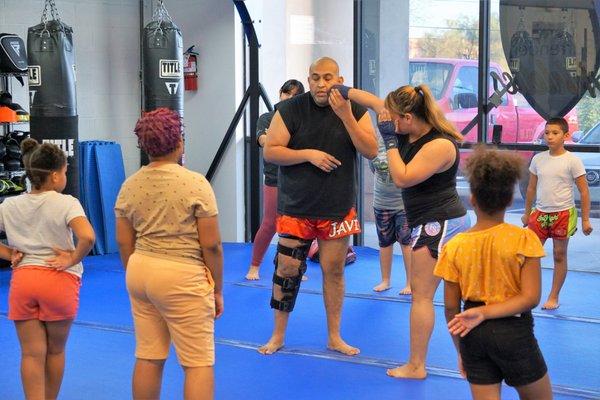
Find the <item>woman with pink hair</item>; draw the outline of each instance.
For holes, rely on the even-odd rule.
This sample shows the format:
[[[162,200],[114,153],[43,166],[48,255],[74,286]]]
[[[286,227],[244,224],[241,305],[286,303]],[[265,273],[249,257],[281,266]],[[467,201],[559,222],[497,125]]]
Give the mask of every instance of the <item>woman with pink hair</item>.
[[[125,181],[118,196],[115,208],[117,236],[122,262],[126,269],[126,281],[133,314],[136,341],[136,361],[133,374],[133,398],[159,398],[164,362],[168,356],[170,343],[173,342],[178,359],[185,372],[184,397],[208,399],[214,397],[214,320],[223,313],[222,274],[223,257],[217,215],[217,206],[213,190],[204,176],[186,169],[179,164],[183,153],[182,122],[178,114],[164,107],[142,115],[135,127],[139,147],[148,154],[150,162]]]

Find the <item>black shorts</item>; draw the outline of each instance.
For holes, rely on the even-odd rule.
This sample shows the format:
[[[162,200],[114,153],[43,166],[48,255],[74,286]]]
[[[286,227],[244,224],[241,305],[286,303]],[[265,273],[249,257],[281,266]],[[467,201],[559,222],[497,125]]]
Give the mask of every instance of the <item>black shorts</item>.
[[[411,245],[412,249],[416,250],[422,247],[427,247],[431,256],[436,259],[441,251],[442,247],[453,237],[457,234],[470,228],[471,225],[469,215],[467,214],[463,216],[448,220],[438,220],[419,225],[412,229],[411,236]]]
[[[464,369],[469,383],[481,385],[496,384],[504,380],[510,386],[522,386],[538,381],[547,373],[547,367],[533,332],[533,318],[530,311],[519,316],[515,316],[484,321],[460,340],[460,352]],[[474,303],[467,301],[465,305],[465,309],[482,305],[482,303]]]

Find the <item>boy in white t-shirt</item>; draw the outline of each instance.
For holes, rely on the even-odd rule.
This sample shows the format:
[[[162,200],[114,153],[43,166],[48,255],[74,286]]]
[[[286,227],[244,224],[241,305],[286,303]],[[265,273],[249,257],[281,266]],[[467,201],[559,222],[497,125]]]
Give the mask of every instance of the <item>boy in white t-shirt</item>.
[[[543,244],[548,238],[553,238],[554,270],[552,288],[547,300],[541,308],[551,310],[559,308],[559,294],[565,280],[567,272],[567,249],[569,238],[577,231],[577,210],[575,206],[573,186],[576,185],[580,193],[582,217],[582,230],[585,235],[589,235],[593,230],[590,221],[590,199],[588,185],[585,177],[586,172],[581,160],[564,148],[564,142],[569,137],[568,124],[564,118],[552,118],[546,123],[545,132],[545,139],[549,150],[535,155],[532,160],[529,168],[530,176],[525,203],[525,212],[522,218],[523,224],[535,232]],[[532,204],[537,195],[535,208],[532,209]]]

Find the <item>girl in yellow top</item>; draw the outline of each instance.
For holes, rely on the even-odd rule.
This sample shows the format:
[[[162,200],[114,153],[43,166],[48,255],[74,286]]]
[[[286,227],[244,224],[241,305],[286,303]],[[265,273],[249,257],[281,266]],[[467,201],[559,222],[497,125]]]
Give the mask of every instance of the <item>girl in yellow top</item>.
[[[540,258],[544,256],[544,250],[538,238],[532,231],[505,223],[504,218],[505,211],[512,201],[513,191],[523,169],[519,155],[480,148],[467,161],[467,172],[471,189],[471,201],[477,217],[477,223],[466,232],[458,234],[446,244],[434,270],[434,274],[444,279],[445,312],[449,330],[459,353],[459,369],[469,382],[474,399],[499,399],[502,379],[517,390],[521,399],[543,400],[553,398],[546,365],[533,332],[533,318],[530,310],[539,304],[541,279]],[[461,298],[464,302],[464,311],[460,312]]]

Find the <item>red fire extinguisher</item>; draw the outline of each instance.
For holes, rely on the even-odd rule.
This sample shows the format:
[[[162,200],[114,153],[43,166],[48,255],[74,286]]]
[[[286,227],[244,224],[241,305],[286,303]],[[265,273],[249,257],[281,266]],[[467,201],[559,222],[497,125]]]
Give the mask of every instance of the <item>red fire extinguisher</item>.
[[[198,90],[198,86],[197,57],[200,53],[194,52],[194,47],[196,46],[192,46],[184,52],[184,86],[185,90],[195,91]]]

